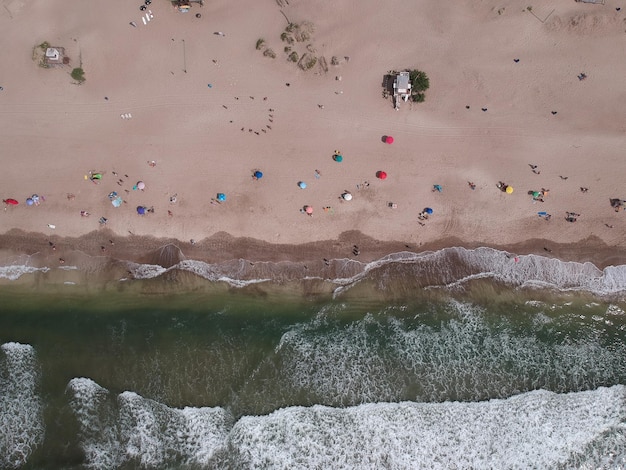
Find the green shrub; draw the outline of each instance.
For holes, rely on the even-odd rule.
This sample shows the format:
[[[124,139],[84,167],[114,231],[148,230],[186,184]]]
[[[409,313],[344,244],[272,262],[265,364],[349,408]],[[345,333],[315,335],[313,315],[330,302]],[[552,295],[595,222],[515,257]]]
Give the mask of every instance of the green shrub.
[[[71,77],[75,80],[79,82],[81,82],[85,81],[84,70],[81,68],[74,68],[71,72]]]
[[[265,57],[276,58],[276,54],[271,48],[267,48],[263,53],[263,54]]]
[[[298,53],[294,51],[290,53],[288,57],[288,60],[295,63],[296,62],[298,62],[299,58]]]
[[[265,40],[261,38],[259,38],[256,43],[256,50],[261,50],[265,44]]]
[[[429,83],[429,79],[425,72],[414,69],[409,72],[409,75],[412,86],[413,92],[422,92],[428,89],[430,85]]]

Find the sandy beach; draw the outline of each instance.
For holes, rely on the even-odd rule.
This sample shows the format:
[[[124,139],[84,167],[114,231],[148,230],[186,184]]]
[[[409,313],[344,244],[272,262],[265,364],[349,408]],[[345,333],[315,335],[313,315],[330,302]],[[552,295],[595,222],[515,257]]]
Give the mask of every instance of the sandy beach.
[[[114,0],[105,5],[17,0],[3,0],[0,27],[11,46],[0,49],[0,109],[3,170],[0,177],[2,199],[15,198],[19,203],[0,210],[1,246],[5,253],[45,251],[53,260],[72,251],[137,259],[166,240],[180,241],[188,256],[221,261],[231,258],[297,260],[350,256],[352,246],[364,243],[356,256],[369,260],[388,252],[450,245],[512,247],[564,259],[593,260],[599,265],[626,263],[626,222],[623,211],[615,212],[608,200],[626,198],[623,163],[625,47],[626,11],[614,0],[598,5],[559,0],[544,6],[515,1],[448,4],[423,0],[409,4],[392,0],[382,10],[380,2],[276,0],[210,1],[183,15],[167,1],[156,0],[141,12],[140,3]],[[424,103],[403,103],[396,111],[390,98],[383,98],[383,78],[388,71],[416,68],[427,73],[431,83]],[[305,71],[288,60],[281,37],[289,23],[309,25],[310,39],[293,45],[328,63]],[[44,69],[33,56],[41,43],[64,48],[71,64]],[[83,67],[86,81],[78,85],[69,74],[74,67]],[[114,192],[124,200],[120,207],[113,207],[109,195]],[[500,180],[515,189],[511,195],[496,188]],[[434,211],[426,221],[417,218],[426,206]],[[527,193],[548,189],[540,202]],[[26,198],[39,194],[39,205],[27,206]],[[138,216],[136,207],[154,208],[154,212]],[[341,163],[332,160],[335,149],[344,156]],[[568,212],[577,214],[575,223],[565,221]],[[351,202],[340,199],[345,190],[353,195]],[[264,172],[261,180],[251,178],[255,169]],[[102,174],[101,179],[89,181],[89,172]],[[375,176],[381,169],[389,175],[384,181]],[[311,217],[301,211],[306,205],[314,208]],[[388,134],[395,138],[391,146],[382,140]],[[277,58],[262,55],[270,47]],[[226,201],[216,201],[218,192],[226,195]]]

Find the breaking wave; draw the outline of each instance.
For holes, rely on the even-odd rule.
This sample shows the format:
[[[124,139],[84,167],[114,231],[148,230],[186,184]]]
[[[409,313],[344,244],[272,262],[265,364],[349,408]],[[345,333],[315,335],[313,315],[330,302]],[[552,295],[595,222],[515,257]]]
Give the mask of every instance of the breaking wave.
[[[144,468],[161,468],[174,465],[185,468],[285,468],[448,468],[452,461],[459,468],[510,468],[513,461],[516,468],[577,468],[583,466],[598,468],[613,468],[626,463],[626,387],[620,385],[591,391],[562,394],[544,391],[534,391],[506,399],[475,403],[376,403],[347,408],[334,408],[318,405],[310,407],[289,407],[261,416],[244,416],[232,424],[229,414],[221,408],[197,408],[173,409],[126,391],[113,400],[110,393],[88,379],[73,379],[68,386],[72,394],[72,408],[81,424],[81,442],[90,469],[106,469],[135,464]]]
[[[31,453],[42,444],[44,437],[43,407],[42,402],[37,392],[39,381],[39,371],[35,352],[32,346],[15,343],[5,343],[0,348],[3,354],[0,358],[0,467],[9,469],[18,468],[25,464]]]

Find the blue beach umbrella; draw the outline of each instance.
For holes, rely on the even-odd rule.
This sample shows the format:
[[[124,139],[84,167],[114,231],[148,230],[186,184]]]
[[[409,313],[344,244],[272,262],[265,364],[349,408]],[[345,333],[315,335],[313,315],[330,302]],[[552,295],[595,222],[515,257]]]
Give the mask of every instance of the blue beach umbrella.
[[[217,200],[220,201],[225,201],[226,199],[226,195],[223,193],[217,193]]]
[[[301,181],[297,183],[299,188],[301,189],[305,189],[307,186],[307,184],[305,182]]]
[[[427,206],[424,210],[424,212],[425,212],[430,215],[431,214],[433,213],[433,209],[428,207]]]
[[[32,198],[28,198],[26,199],[26,203],[28,206],[32,206],[34,203],[33,199]]]
[[[339,154],[337,154],[333,156],[334,161],[338,162],[342,162],[343,158],[343,156]]]
[[[255,179],[261,179],[263,177],[263,173],[262,172],[257,170],[258,171],[255,171],[253,176],[254,176]]]
[[[144,215],[146,211],[146,208],[143,206],[137,206],[137,213],[140,215]]]

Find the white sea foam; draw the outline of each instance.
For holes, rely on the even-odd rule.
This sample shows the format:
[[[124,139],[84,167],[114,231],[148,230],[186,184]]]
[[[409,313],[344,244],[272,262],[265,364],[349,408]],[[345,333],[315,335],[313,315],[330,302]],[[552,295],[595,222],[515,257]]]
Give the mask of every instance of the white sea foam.
[[[534,391],[507,399],[476,403],[422,403],[370,404],[344,409],[331,408],[318,405],[309,408],[295,407],[279,410],[267,416],[243,417],[235,425],[231,433],[231,468],[271,468],[275,469],[314,468],[366,469],[383,468],[401,469],[410,468],[446,469],[451,468],[617,468],[626,464],[626,386],[615,386],[587,392],[560,394],[544,391]]]
[[[365,402],[412,400],[430,402],[454,399],[473,401],[513,395],[522,390],[545,388],[556,390],[580,390],[614,382],[626,374],[626,347],[620,342],[608,348],[599,338],[600,334],[589,331],[584,340],[567,339],[543,342],[532,330],[526,336],[513,332],[504,318],[497,325],[489,324],[479,307],[452,301],[449,305],[450,320],[435,326],[420,322],[408,322],[391,314],[368,314],[363,319],[346,324],[338,323],[325,311],[311,321],[297,325],[283,335],[275,351],[278,360],[275,378],[268,387],[280,387],[293,395],[304,393],[317,397],[318,403],[347,406]],[[538,330],[553,321],[541,312],[533,317],[533,323]],[[264,375],[268,371],[260,366],[259,372]],[[275,367],[271,357],[267,367]]]
[[[89,379],[77,378],[69,383],[68,388],[72,394],[71,405],[81,429],[80,441],[89,467],[96,469],[109,469],[132,463],[143,468],[161,468],[174,463],[205,467],[211,464],[217,453],[224,451],[228,432],[232,424],[231,414],[221,408],[194,408],[174,409],[131,392],[125,392],[116,397]]]
[[[34,450],[42,444],[44,437],[43,407],[41,399],[37,392],[39,380],[39,373],[37,360],[34,347],[17,343],[5,343],[0,347],[4,357],[0,358],[0,468],[18,468],[25,464]]]
[[[244,287],[252,284],[266,282],[271,279],[242,279],[245,266],[249,264],[247,261],[243,260],[234,261],[226,265],[213,264],[192,260],[184,260],[168,268],[157,265],[132,263],[132,262],[127,263],[128,270],[132,273],[135,279],[149,279],[157,277],[174,270],[186,271],[213,282],[224,282],[234,287]]]
[[[158,265],[144,264],[140,264],[132,262],[128,262],[127,265],[128,270],[132,273],[134,278],[139,279],[149,279],[154,278],[166,272],[168,270]]]
[[[29,274],[37,272],[42,272],[44,273],[49,271],[49,267],[44,267],[38,268],[30,266],[22,265],[11,265],[9,266],[0,266],[0,278],[7,279],[13,281],[18,279],[25,274]]]
[[[611,295],[626,292],[626,265],[609,266],[601,270],[591,263],[568,262],[536,255],[525,255],[515,256],[508,253],[490,248],[467,249],[458,247],[452,247],[433,252],[411,253],[407,252],[395,253],[364,265],[362,272],[354,276],[334,280],[341,286],[335,291],[337,293],[370,275],[374,271],[396,264],[412,265],[415,277],[436,274],[437,282],[435,286],[452,288],[474,279],[491,278],[511,285],[533,287],[546,287],[564,290],[585,290],[598,295]]]

